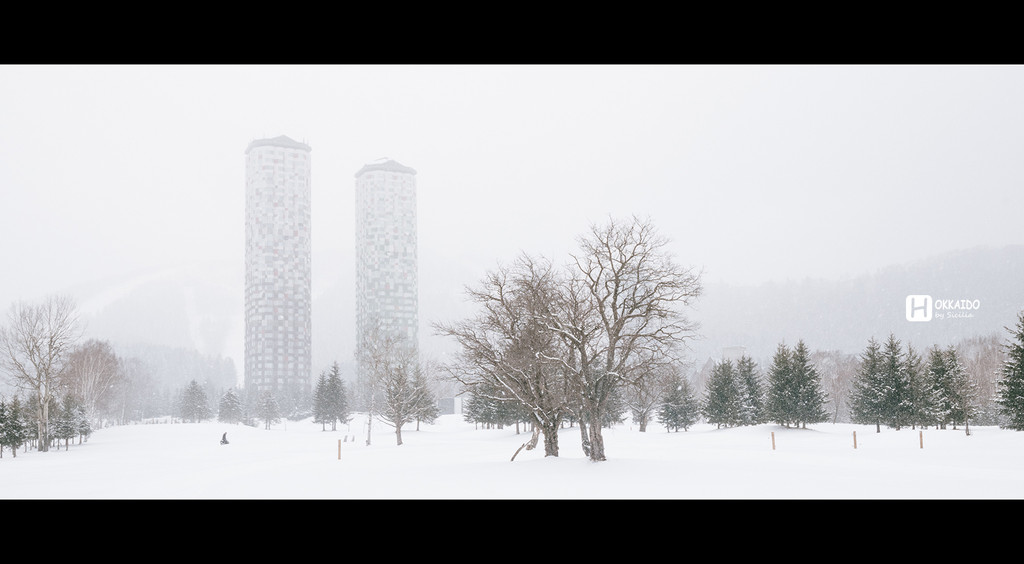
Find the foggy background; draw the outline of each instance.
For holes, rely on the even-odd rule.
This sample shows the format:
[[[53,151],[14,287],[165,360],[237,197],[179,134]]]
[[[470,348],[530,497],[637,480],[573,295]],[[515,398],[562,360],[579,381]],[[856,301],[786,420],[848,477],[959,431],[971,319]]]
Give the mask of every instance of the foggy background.
[[[0,229],[0,311],[18,300],[35,301],[53,293],[71,293],[82,310],[87,335],[116,342],[155,342],[229,356],[243,376],[244,150],[253,139],[285,135],[312,147],[312,207],[314,371],[334,361],[351,362],[354,342],[354,175],[363,165],[385,156],[417,170],[420,345],[441,358],[449,345],[432,336],[430,324],[467,315],[461,289],[522,251],[562,260],[591,224],[635,214],[653,219],[680,262],[703,270],[707,292],[692,314],[705,326],[694,356],[713,356],[726,346],[743,345],[760,354],[782,340],[857,353],[870,336],[883,337],[892,331],[928,342],[1002,329],[1024,305],[1020,285],[1024,164],[1024,66],[479,65],[312,65],[306,66],[0,65]],[[927,325],[905,322],[902,300],[908,293],[981,300],[979,318]]]

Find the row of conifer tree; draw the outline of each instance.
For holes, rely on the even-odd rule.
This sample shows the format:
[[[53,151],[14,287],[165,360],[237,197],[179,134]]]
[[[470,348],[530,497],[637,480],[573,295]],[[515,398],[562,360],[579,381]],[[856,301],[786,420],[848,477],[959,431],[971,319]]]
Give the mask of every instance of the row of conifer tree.
[[[853,422],[893,428],[934,426],[943,429],[963,425],[966,432],[977,410],[978,390],[954,348],[934,346],[923,356],[910,345],[904,347],[894,334],[882,344],[871,338],[859,359],[859,366],[848,401]],[[807,350],[802,341],[792,350],[780,344],[767,371],[767,387],[763,384],[754,361],[744,355],[734,365],[729,359],[715,364],[702,399],[696,399],[687,380],[679,377],[664,397],[658,414],[659,420],[671,430],[686,429],[701,419],[720,427],[757,424],[771,422],[802,427],[827,420],[825,401],[819,374],[808,358]],[[1015,329],[1007,328],[1009,336],[1004,346],[1006,356],[997,381],[997,401],[1007,429],[1024,430],[1024,312],[1020,312]]]

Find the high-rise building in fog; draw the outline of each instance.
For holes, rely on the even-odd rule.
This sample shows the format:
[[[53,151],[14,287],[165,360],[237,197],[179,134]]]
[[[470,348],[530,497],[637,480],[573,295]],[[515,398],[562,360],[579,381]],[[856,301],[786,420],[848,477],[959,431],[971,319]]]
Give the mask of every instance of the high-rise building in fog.
[[[245,334],[244,381],[248,390],[308,395],[312,380],[311,308],[311,148],[284,135],[273,138],[253,140],[246,150]]]
[[[356,230],[356,315],[357,347],[364,342],[364,338],[376,328],[385,333],[401,335],[414,352],[418,347],[417,231],[416,212],[416,171],[393,160],[383,160],[365,165],[355,174]]]

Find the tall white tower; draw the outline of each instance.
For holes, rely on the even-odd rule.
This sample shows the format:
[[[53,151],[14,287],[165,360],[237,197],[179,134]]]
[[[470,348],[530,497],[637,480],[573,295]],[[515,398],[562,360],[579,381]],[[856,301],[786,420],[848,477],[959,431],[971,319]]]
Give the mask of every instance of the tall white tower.
[[[376,328],[382,332],[400,335],[414,351],[418,349],[417,225],[416,218],[416,171],[393,160],[383,160],[363,166],[355,175],[356,215],[356,314],[357,348],[364,342],[364,338]]]
[[[308,396],[312,381],[311,312],[311,147],[284,136],[252,141],[246,150],[245,340],[244,380],[247,389]]]

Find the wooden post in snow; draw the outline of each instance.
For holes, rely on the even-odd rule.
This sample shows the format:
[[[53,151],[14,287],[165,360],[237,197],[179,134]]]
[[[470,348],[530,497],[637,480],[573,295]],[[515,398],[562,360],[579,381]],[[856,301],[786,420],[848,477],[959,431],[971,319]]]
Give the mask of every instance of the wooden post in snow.
[[[774,432],[772,432],[771,435],[772,446],[772,450],[775,450],[775,441]]]
[[[923,449],[923,430],[919,430],[919,438],[920,448]]]
[[[853,434],[853,448],[856,449],[857,447],[856,435],[856,431],[854,429]]]
[[[338,443],[338,460],[342,459],[341,458],[341,444],[342,442],[339,438]]]

